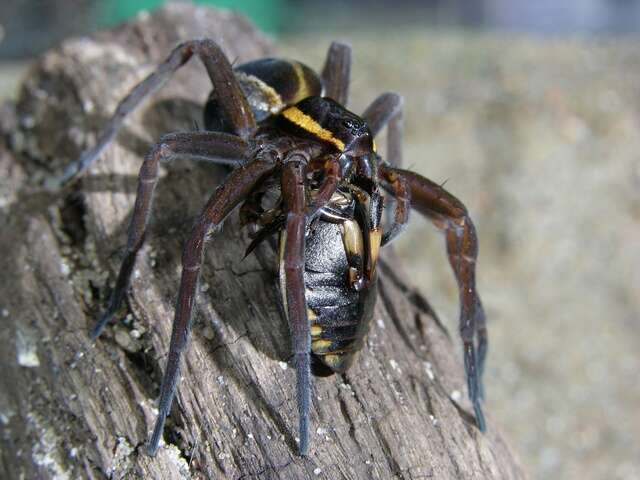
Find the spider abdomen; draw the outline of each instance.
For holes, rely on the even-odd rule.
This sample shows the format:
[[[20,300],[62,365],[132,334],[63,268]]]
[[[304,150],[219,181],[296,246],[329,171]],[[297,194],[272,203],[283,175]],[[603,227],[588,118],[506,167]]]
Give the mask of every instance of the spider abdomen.
[[[234,69],[234,74],[251,108],[255,120],[259,123],[276,114],[288,106],[293,105],[310,96],[318,96],[322,94],[322,83],[318,75],[312,69],[300,62],[292,60],[273,58],[265,58],[241,64]],[[204,117],[205,129],[232,133],[232,127],[225,122],[215,91],[212,91],[205,106]]]

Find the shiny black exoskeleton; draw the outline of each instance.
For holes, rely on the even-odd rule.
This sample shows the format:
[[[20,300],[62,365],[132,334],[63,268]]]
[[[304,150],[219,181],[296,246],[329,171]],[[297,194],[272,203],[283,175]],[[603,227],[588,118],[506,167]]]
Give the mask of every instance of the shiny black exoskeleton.
[[[354,282],[353,275],[362,269],[365,255],[364,234],[369,227],[365,217],[356,214],[356,203],[349,192],[338,191],[330,203],[310,226],[306,239],[305,271],[304,275],[308,317],[311,325],[311,348],[314,373],[324,376],[345,371],[352,363],[356,354],[362,347],[370,326],[377,295],[377,275],[365,286],[360,287]]]

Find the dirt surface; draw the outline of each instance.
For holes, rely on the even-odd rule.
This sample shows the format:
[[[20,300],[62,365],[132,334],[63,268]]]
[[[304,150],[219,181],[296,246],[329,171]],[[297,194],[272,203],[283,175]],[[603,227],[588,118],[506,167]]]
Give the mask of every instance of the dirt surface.
[[[502,421],[534,479],[639,479],[640,471],[640,388],[636,379],[640,366],[640,128],[638,120],[640,65],[640,51],[632,40],[563,39],[559,40],[450,32],[382,32],[340,37],[351,41],[354,48],[353,109],[359,113],[378,92],[394,89],[405,96],[405,165],[441,183],[466,203],[476,223],[481,241],[479,284],[490,322],[491,348],[487,375],[489,409]],[[436,231],[414,215],[412,225],[397,243],[413,277],[454,329],[458,295],[444,255],[444,246]],[[330,38],[298,37],[285,40],[284,52],[318,66]]]

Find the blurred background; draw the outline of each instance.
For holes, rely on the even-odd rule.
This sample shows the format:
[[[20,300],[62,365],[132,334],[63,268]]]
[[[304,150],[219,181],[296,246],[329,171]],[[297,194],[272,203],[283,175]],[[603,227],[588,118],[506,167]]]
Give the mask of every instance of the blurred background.
[[[640,235],[640,0],[468,0],[286,1],[228,1],[197,2],[242,10],[275,39],[279,52],[319,68],[331,39],[349,40],[354,48],[351,109],[359,113],[380,91],[395,90],[405,96],[405,165],[445,185],[467,205],[478,228],[480,240],[479,284],[489,319],[491,344],[486,383],[489,422],[502,428],[533,479],[640,479]],[[3,0],[0,4],[0,100],[14,99],[20,79],[36,55],[70,36],[81,35],[122,22],[142,9],[153,9],[164,3],[159,0]],[[404,266],[452,330],[456,332],[457,294],[439,233],[414,214],[411,226],[395,247],[405,258]]]

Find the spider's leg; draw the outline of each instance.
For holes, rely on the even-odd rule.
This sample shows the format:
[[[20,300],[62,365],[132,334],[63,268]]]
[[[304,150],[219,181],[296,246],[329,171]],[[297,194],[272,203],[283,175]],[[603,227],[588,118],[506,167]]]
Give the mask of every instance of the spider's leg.
[[[402,107],[403,101],[401,96],[395,93],[389,92],[380,95],[371,103],[363,113],[362,117],[367,123],[374,137],[378,135],[383,128],[387,127],[387,150],[386,161],[392,165],[397,167],[402,164]],[[408,221],[409,211],[409,192],[402,179],[396,177],[392,179],[382,178],[387,182],[386,189],[392,188],[395,199],[395,206],[393,215],[390,208],[385,208],[385,222],[388,226],[382,238],[381,246],[387,245],[401,232]]]
[[[479,382],[478,387],[478,394],[480,399],[484,401],[485,395],[483,378],[485,366],[485,362],[488,349],[488,333],[486,323],[486,319],[480,298],[478,296],[477,300],[480,313],[477,317],[476,322],[477,350],[478,374],[478,378]]]
[[[338,159],[334,156],[329,156],[324,164],[323,168],[325,175],[322,183],[317,190],[315,196],[306,209],[306,214],[308,218],[313,218],[324,206],[328,204],[337,187],[340,180],[340,165]]]
[[[113,115],[104,128],[95,146],[82,154],[79,160],[68,165],[61,177],[55,180],[56,186],[63,185],[84,171],[93,163],[116,136],[127,116],[132,112],[147,98],[163,86],[169,78],[195,54],[200,57],[207,70],[215,91],[219,92],[218,101],[229,125],[231,125],[234,133],[246,138],[256,125],[253,115],[246,99],[235,77],[230,63],[218,45],[211,39],[190,40],[177,46],[163,63],[153,72],[132,89],[130,93],[119,103]]]
[[[138,176],[138,184],[136,200],[128,233],[128,239],[125,255],[117,278],[115,287],[110,297],[108,307],[90,333],[91,340],[95,340],[118,310],[124,298],[129,285],[137,254],[143,244],[153,201],[153,195],[158,179],[159,162],[170,160],[177,156],[187,156],[210,161],[228,164],[233,161],[237,163],[245,157],[246,143],[237,136],[213,132],[188,132],[165,135],[149,152],[146,156]]]
[[[395,167],[402,167],[403,162],[402,147],[403,125],[402,97],[399,97],[399,104],[395,113],[389,119],[387,126],[387,150],[386,161],[391,165]]]
[[[387,160],[395,166],[400,166],[401,156],[401,151],[399,143],[402,136],[402,106],[403,102],[402,98],[399,94],[391,92],[387,92],[378,96],[365,110],[361,116],[368,126],[373,136],[376,137],[385,126],[388,126],[388,135]]]
[[[340,165],[336,157],[332,156],[327,158],[323,166],[325,176],[322,183],[317,189],[313,199],[309,203],[305,211],[307,221],[311,221],[316,215],[325,213],[324,207],[328,204],[333,194],[337,190],[337,186],[340,179],[339,172]],[[271,235],[279,232],[283,230],[286,222],[285,214],[282,214],[259,230],[245,252],[245,258],[263,241]]]
[[[465,207],[459,200],[437,184],[415,173],[382,165],[381,175],[397,175],[405,180],[410,190],[411,205],[428,218],[445,233],[448,257],[458,284],[461,308],[460,315],[460,332],[463,342],[464,358],[469,394],[480,430],[485,431],[485,422],[481,406],[482,390],[481,376],[484,366],[488,343],[485,314],[476,287],[475,268],[478,252],[478,242],[475,227]]]
[[[347,106],[349,88],[351,64],[351,46],[337,42],[333,42],[329,48],[321,76],[323,81],[324,89],[324,96],[332,99],[344,106]]]
[[[385,246],[389,243],[402,232],[409,220],[410,205],[411,195],[406,180],[401,176],[396,174],[392,171],[388,170],[384,170],[380,172],[383,182],[383,186],[391,192],[394,197],[395,201],[394,217],[390,223],[392,225],[383,234],[381,242],[381,246]]]
[[[299,414],[299,434],[300,438],[299,453],[303,456],[307,454],[309,445],[310,373],[310,354],[311,344],[310,327],[307,313],[304,278],[305,256],[305,231],[306,227],[304,171],[302,164],[298,162],[292,161],[286,165],[282,173],[282,194],[287,215],[284,249],[281,260],[283,266],[286,295],[286,310],[292,336],[293,356],[295,364],[297,380],[297,398]]]
[[[182,259],[182,273],[171,338],[169,354],[160,392],[159,411],[153,433],[147,448],[149,454],[153,456],[157,452],[165,421],[169,412],[179,377],[181,355],[187,344],[191,323],[191,319],[205,242],[207,235],[220,225],[226,217],[251,191],[256,184],[273,171],[273,163],[254,161],[243,167],[232,171],[226,181],[219,186],[208,202],[184,247]]]

